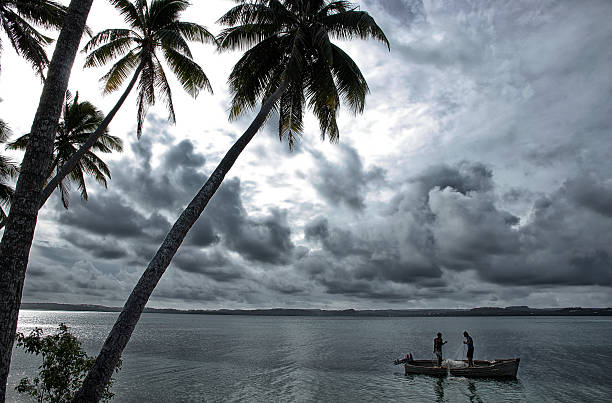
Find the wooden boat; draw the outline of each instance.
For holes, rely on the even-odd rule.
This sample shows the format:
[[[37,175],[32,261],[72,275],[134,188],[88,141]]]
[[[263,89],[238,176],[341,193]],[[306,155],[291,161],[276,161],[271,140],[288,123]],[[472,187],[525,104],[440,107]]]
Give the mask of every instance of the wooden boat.
[[[466,367],[456,368],[436,367],[436,361],[430,360],[414,360],[405,363],[405,374],[419,374],[437,376],[445,376],[449,373],[454,376],[470,377],[475,378],[486,378],[515,379],[517,374],[520,358],[515,358],[511,359],[499,359],[490,361],[480,360],[473,360],[474,366],[471,368]],[[467,364],[466,360],[462,361]]]

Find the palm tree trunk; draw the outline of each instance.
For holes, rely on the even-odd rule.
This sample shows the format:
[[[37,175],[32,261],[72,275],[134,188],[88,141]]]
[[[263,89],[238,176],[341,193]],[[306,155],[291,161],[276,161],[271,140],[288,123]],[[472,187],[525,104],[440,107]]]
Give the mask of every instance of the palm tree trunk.
[[[98,402],[105,386],[109,381],[124,349],[128,342],[150,296],[188,232],[199,217],[231,168],[241,153],[264,123],[269,113],[286,88],[286,84],[282,84],[266,101],[252,123],[226,154],[204,185],[181,214],[173,226],[132,292],[105,342],[94,364],[90,370],[81,388],[77,393],[73,402]]]
[[[47,200],[59,184],[74,168],[78,163],[82,157],[98,140],[102,135],[126,99],[133,88],[144,65],[141,63],[137,68],[132,78],[127,87],[115,105],[105,117],[95,131],[91,134],[83,145],[71,157],[61,168],[54,178],[50,180],[43,190],[41,196],[40,209],[45,204]]]
[[[53,156],[53,143],[70,74],[89,12],[93,0],[72,0],[55,48],[31,130],[31,136],[23,159],[14,197],[0,246],[0,403],[5,401],[7,381],[27,265],[37,219],[42,188],[46,180],[47,169]]]

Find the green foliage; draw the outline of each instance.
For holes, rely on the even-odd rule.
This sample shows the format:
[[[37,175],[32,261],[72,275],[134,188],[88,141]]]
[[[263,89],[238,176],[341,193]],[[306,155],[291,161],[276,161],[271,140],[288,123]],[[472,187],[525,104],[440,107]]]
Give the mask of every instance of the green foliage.
[[[58,2],[50,0],[0,0],[0,26],[8,38],[12,46],[18,54],[26,59],[33,67],[40,77],[44,79],[44,69],[48,66],[49,62],[43,47],[52,43],[53,39],[36,30],[33,26],[38,26],[48,29],[60,29],[62,25],[67,8]],[[0,42],[0,51],[3,46]]]
[[[88,139],[101,123],[105,117],[103,113],[88,101],[79,101],[78,92],[73,96],[67,91],[61,119],[58,125],[54,146],[54,155],[48,174],[48,179],[53,178]],[[111,178],[110,170],[106,163],[97,156],[95,152],[108,153],[123,150],[121,138],[110,135],[107,128],[94,144],[82,157],[70,173],[58,185],[64,207],[69,208],[69,192],[71,188],[71,183],[75,183],[80,191],[82,199],[87,200],[88,196],[85,179],[85,174],[89,175],[106,188],[107,180]],[[26,150],[30,137],[29,133],[8,144],[6,148],[16,150]]]
[[[122,15],[130,29],[106,29],[93,36],[82,51],[88,52],[84,67],[93,67],[105,65],[114,59],[119,58],[101,80],[104,84],[104,94],[117,90],[133,74],[139,74],[137,116],[137,136],[140,137],[144,120],[149,106],[154,105],[157,97],[161,98],[165,103],[169,113],[169,121],[175,123],[175,114],[170,87],[160,61],[160,54],[188,94],[195,98],[203,88],[212,93],[212,88],[207,77],[202,69],[193,59],[188,41],[216,43],[215,38],[204,26],[179,20],[181,13],[187,9],[190,3],[185,0],[111,0],[111,2]]]
[[[18,173],[18,165],[8,157],[0,155],[0,227],[6,218],[6,214],[3,208],[8,208],[13,198],[14,190],[9,184],[9,180],[16,178]],[[12,133],[9,127],[4,121],[0,120],[0,144],[5,143]]]
[[[238,4],[217,21],[228,27],[222,31],[218,38],[220,50],[248,49],[234,67],[229,78],[230,90],[233,96],[230,112],[230,120],[256,107],[257,103],[266,99],[284,83],[287,87],[276,106],[280,116],[279,134],[280,140],[287,139],[290,150],[294,143],[294,136],[302,134],[304,109],[308,107],[318,119],[322,138],[328,137],[333,142],[338,141],[339,133],[336,121],[341,99],[355,114],[364,112],[365,98],[369,90],[366,80],[353,60],[331,40],[375,39],[389,47],[389,42],[381,29],[367,12],[359,10],[358,6],[348,1],[312,0],[235,0]]]
[[[70,333],[68,328],[65,324],[61,323],[56,334],[48,335],[43,337],[41,328],[35,328],[26,337],[22,332],[16,335],[17,346],[22,348],[28,353],[42,356],[43,361],[39,368],[39,375],[32,379],[27,377],[22,379],[16,388],[19,393],[24,393],[36,398],[38,402],[67,402],[71,401],[92,365],[95,361],[95,357],[90,357],[82,350],[81,343],[75,336]],[[114,395],[110,391],[113,382],[113,378],[106,387],[102,396],[102,401],[109,401]],[[121,365],[119,361],[116,370],[117,372]]]

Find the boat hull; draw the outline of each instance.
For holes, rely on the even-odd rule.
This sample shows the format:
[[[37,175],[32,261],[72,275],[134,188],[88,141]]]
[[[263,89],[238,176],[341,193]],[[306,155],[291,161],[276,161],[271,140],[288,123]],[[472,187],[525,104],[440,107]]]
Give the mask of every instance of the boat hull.
[[[427,360],[416,360],[405,364],[405,371],[406,375],[413,375],[415,374],[437,376],[444,376],[448,375],[475,378],[515,379],[517,375],[520,358],[514,358],[512,359],[501,359],[490,361],[475,360],[473,368],[453,368],[437,367],[435,361]]]

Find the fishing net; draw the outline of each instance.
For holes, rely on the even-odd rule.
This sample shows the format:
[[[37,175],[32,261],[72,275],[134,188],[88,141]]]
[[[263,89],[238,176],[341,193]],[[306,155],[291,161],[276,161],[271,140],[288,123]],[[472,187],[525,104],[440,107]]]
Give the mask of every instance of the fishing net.
[[[468,364],[467,363],[463,361],[453,360],[448,360],[448,359],[443,361],[443,367],[450,368],[464,368],[468,366]]]

